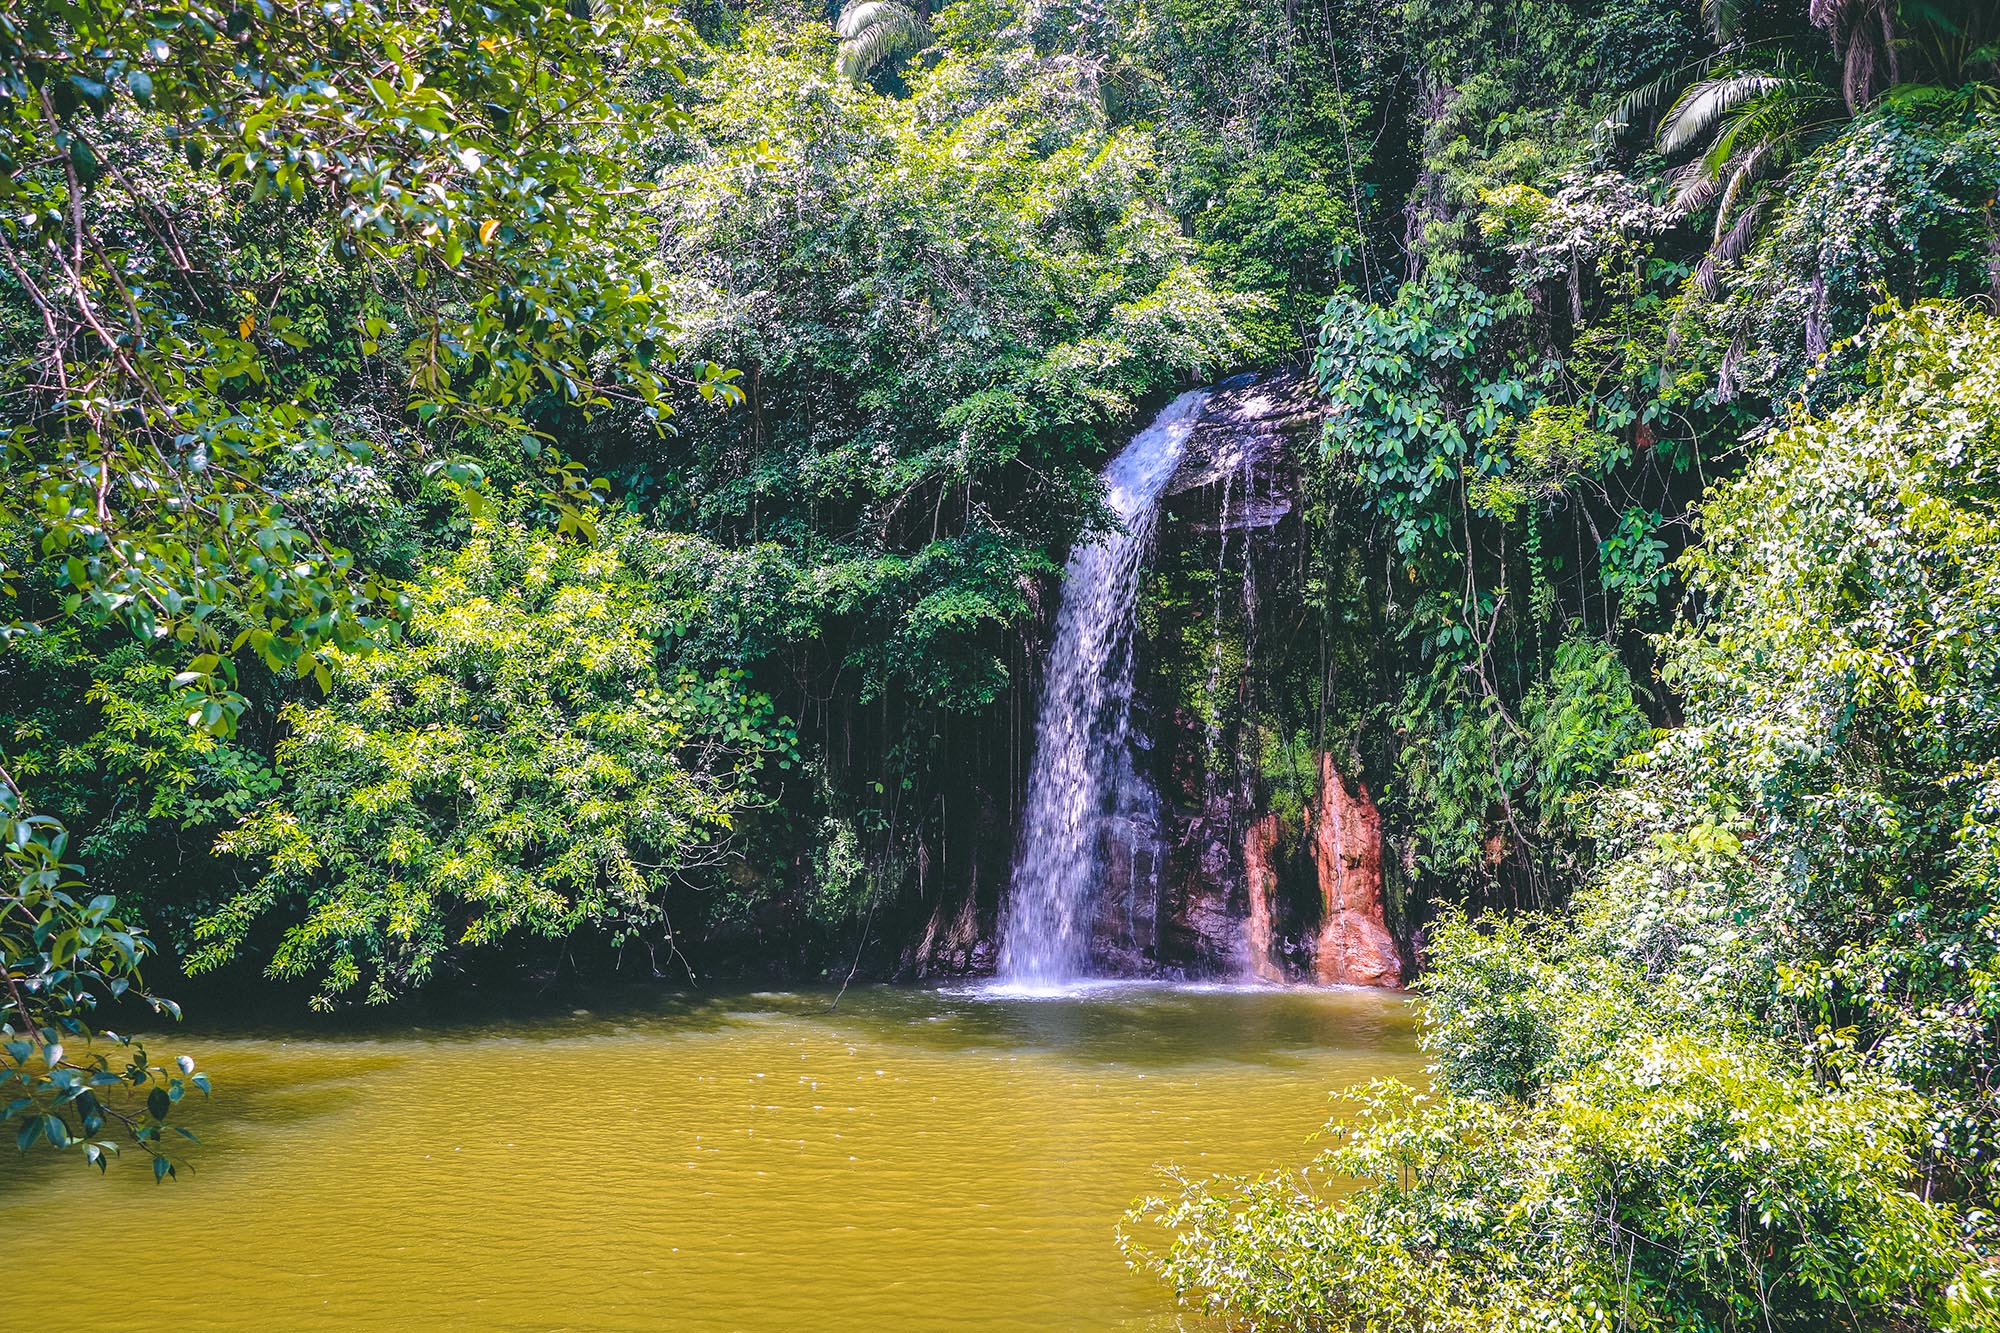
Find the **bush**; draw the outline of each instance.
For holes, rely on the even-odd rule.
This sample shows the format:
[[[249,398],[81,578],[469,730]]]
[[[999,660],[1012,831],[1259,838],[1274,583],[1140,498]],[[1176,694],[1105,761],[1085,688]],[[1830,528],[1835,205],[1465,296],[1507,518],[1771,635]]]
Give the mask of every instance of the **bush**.
[[[365,981],[371,1001],[425,980],[451,949],[491,943],[518,932],[557,937],[594,922],[619,936],[661,923],[669,885],[717,858],[740,812],[758,802],[754,780],[767,761],[791,764],[795,733],[732,669],[703,676],[675,666],[671,651],[681,590],[659,577],[678,563],[666,547],[688,542],[620,522],[593,542],[575,543],[510,519],[484,518],[462,551],[431,570],[414,591],[407,640],[395,653],[329,656],[331,694],[323,704],[287,708],[292,734],[278,749],[286,789],[223,839],[223,849],[258,860],[263,876],[197,929],[206,942],[190,969],[214,968],[238,953],[256,920],[282,907],[289,925],[268,964],[275,977],[316,976],[321,1004]]]
[[[1957,1239],[1952,1215],[1907,1190],[1922,1115],[1909,1093],[1861,1084],[1827,1088],[1787,1070],[1784,1054],[1757,1043],[1682,1035],[1633,1038],[1531,1104],[1423,1094],[1389,1082],[1350,1095],[1357,1116],[1327,1126],[1335,1141],[1300,1181],[1274,1177],[1226,1185],[1182,1183],[1180,1193],[1142,1201],[1123,1233],[1128,1256],[1166,1278],[1185,1302],[1265,1328],[1413,1333],[1569,1330],[1798,1330],[1985,1326],[1964,1293],[1979,1274]],[[1170,1238],[1164,1250],[1151,1248],[1158,1228]]]

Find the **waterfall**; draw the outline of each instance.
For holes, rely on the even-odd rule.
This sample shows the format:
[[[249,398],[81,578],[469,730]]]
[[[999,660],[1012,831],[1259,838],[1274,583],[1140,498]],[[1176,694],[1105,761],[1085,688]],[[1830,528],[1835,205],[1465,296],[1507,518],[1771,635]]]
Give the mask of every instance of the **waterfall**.
[[[1138,590],[1162,495],[1209,394],[1201,389],[1177,397],[1106,466],[1103,475],[1107,501],[1121,527],[1075,548],[1069,559],[1047,664],[1018,847],[1001,924],[999,971],[1002,982],[1029,989],[1059,986],[1084,976],[1088,961],[1091,919],[1103,860],[1105,835],[1122,776],[1131,774],[1129,718],[1133,681],[1131,641]]]

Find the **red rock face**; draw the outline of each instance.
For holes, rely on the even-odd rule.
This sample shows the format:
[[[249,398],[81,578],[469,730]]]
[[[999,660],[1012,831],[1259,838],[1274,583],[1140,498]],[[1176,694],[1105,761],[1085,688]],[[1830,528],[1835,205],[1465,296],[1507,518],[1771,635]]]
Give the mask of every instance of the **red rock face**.
[[[1322,983],[1396,988],[1402,982],[1402,963],[1396,944],[1386,927],[1384,913],[1381,822],[1379,814],[1363,783],[1356,782],[1352,793],[1329,754],[1321,754],[1319,795],[1308,816],[1311,847],[1322,895],[1323,917],[1315,958],[1315,976]]]
[[[1244,928],[1244,938],[1250,973],[1254,978],[1275,983],[1284,982],[1283,973],[1273,954],[1274,939],[1272,909],[1277,877],[1270,858],[1282,832],[1280,816],[1272,812],[1253,822],[1246,831],[1244,850],[1249,909]]]

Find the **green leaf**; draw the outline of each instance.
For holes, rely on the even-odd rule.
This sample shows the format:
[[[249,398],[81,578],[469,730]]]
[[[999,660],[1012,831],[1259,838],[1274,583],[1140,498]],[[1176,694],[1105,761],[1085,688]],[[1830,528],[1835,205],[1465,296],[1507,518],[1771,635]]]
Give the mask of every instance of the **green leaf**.
[[[101,168],[95,153],[87,142],[81,136],[71,136],[68,155],[80,181],[86,185],[94,183],[101,173]]]

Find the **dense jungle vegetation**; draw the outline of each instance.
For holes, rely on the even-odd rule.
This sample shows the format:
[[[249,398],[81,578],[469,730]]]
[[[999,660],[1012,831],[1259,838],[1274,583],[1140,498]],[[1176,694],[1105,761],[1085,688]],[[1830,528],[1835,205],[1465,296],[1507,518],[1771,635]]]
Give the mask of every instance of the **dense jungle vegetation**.
[[[1096,468],[1167,394],[1241,368],[1308,363],[1328,409],[1304,474],[1297,632],[1259,663],[1256,783],[1279,805],[1300,751],[1344,753],[1378,791],[1396,863],[1396,924],[1421,943],[1433,1088],[1372,1087],[1315,1169],[1364,1184],[1336,1198],[1315,1179],[1190,1184],[1136,1212],[1125,1243],[1190,1301],[1250,1324],[1318,1330],[2000,1328],[2000,1103],[2000,314],[2000,10],[1980,0],[955,0],[945,5],[499,0],[35,0],[0,12],[0,585],[2,1118],[18,1137],[100,1166],[123,1145],[174,1172],[174,1106],[207,1076],[98,1029],[153,985],[196,1002],[334,1007],[531,974],[907,973],[962,903],[987,922],[1004,884],[1046,625],[1064,550],[1106,522]]]

